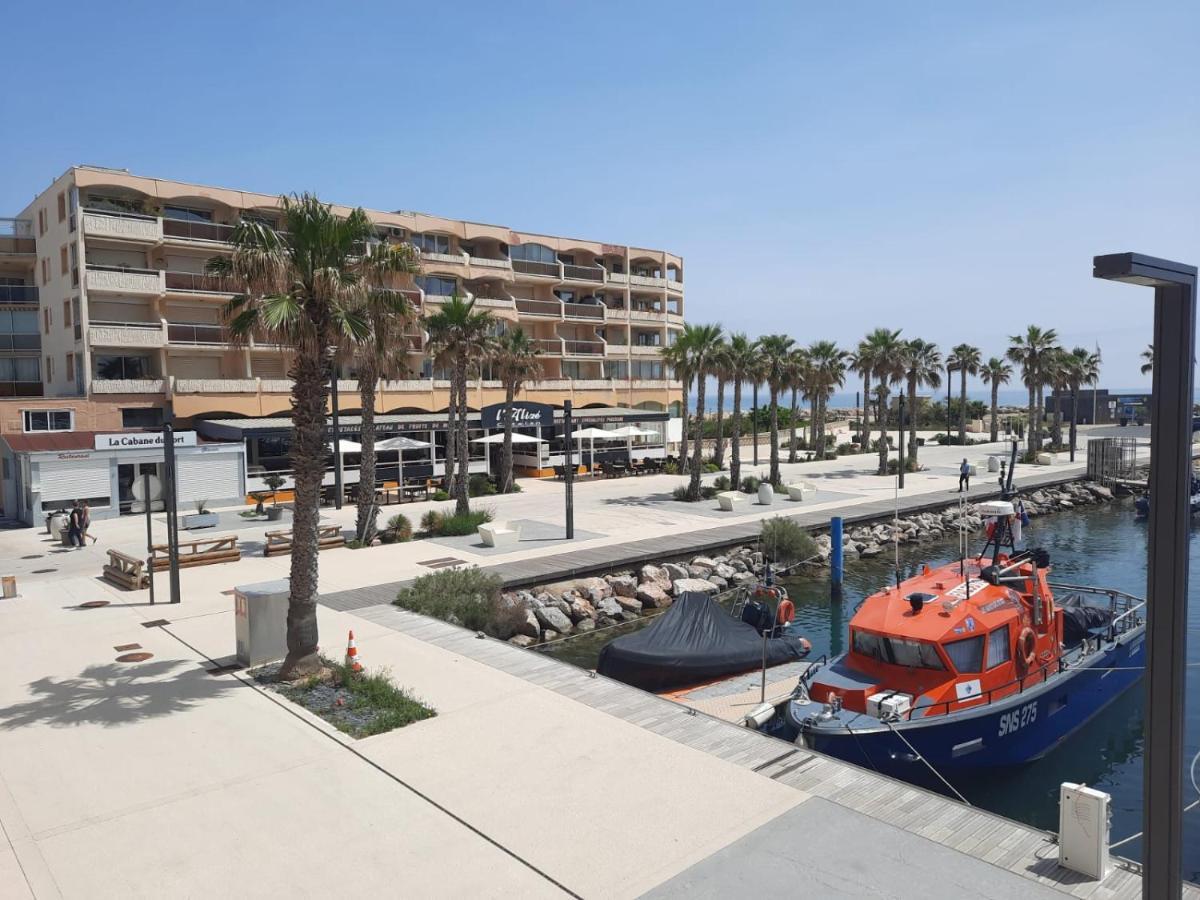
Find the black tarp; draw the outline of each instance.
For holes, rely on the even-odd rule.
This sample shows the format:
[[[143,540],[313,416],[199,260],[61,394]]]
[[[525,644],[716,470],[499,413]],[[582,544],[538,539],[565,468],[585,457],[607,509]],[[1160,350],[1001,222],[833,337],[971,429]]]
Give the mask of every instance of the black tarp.
[[[690,592],[684,594],[649,626],[635,633],[614,639],[601,650],[597,665],[598,673],[646,690],[660,692],[704,683],[724,676],[761,668],[763,656],[763,639],[754,627],[735,619],[704,593]],[[808,651],[800,637],[786,636],[767,640],[767,666],[773,666],[802,659]]]
[[[1086,603],[1076,594],[1057,601],[1063,613],[1063,642],[1066,647],[1076,647],[1086,638],[1096,636],[1090,633],[1092,629],[1109,627],[1112,615],[1109,609],[1093,606]]]

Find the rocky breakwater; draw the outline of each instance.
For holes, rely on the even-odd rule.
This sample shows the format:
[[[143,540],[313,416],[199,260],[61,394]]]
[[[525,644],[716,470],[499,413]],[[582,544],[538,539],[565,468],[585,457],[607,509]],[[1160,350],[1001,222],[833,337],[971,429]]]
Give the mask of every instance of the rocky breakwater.
[[[886,552],[895,540],[901,544],[937,540],[962,528],[974,535],[983,526],[984,517],[980,514],[978,504],[968,503],[961,515],[957,505],[940,511],[933,511],[902,517],[896,522],[888,521],[849,528],[843,532],[843,553],[846,560],[874,557]],[[1095,482],[1086,481],[1041,488],[1021,497],[1026,512],[1032,517],[1063,510],[1113,501],[1114,495],[1109,489]],[[827,565],[831,554],[831,538],[827,532],[815,537],[822,563]]]
[[[695,591],[715,595],[731,588],[756,582],[765,569],[765,556],[752,547],[737,547],[720,554],[695,556],[688,562],[672,562],[659,565],[644,565],[637,570],[559,582],[532,589],[507,591],[502,595],[505,601],[524,610],[524,621],[510,642],[526,647],[568,635],[584,633],[637,619],[671,605],[675,598],[686,592]]]

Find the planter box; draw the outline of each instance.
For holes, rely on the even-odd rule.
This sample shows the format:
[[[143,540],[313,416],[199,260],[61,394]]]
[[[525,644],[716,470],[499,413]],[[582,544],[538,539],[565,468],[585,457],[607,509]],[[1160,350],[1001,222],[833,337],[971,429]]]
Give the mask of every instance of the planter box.
[[[219,520],[218,513],[206,512],[185,515],[182,517],[183,527],[187,530],[212,527],[218,526]]]
[[[267,521],[278,521],[282,518],[283,508],[281,507],[268,507],[265,509]]]

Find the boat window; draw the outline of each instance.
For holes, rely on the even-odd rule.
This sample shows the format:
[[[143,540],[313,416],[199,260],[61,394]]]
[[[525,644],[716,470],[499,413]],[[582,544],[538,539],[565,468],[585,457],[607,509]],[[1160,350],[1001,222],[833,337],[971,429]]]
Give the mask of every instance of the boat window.
[[[865,656],[887,663],[909,667],[915,667],[941,670],[945,668],[933,644],[926,642],[878,635],[856,629],[853,633],[853,645],[855,651]]]
[[[990,668],[1010,660],[1011,654],[1009,635],[1009,627],[1007,624],[992,631],[988,636],[988,648],[987,653],[988,667]]]
[[[944,648],[951,662],[957,671],[961,673],[974,673],[981,672],[983,667],[984,636],[978,636],[944,644]]]

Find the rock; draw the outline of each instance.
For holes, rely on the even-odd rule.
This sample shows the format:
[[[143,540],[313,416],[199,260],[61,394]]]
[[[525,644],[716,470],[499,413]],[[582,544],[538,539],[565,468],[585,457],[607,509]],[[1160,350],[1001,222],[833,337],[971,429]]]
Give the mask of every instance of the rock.
[[[593,620],[596,614],[596,610],[593,605],[589,600],[582,598],[576,598],[571,604],[569,614],[573,622],[578,623],[582,620]]]
[[[594,587],[590,587],[586,589],[585,593],[589,601],[593,603],[599,602],[612,594],[611,588],[607,588],[603,590]]]
[[[612,593],[608,582],[603,577],[590,577],[577,580],[574,582],[573,586],[576,591],[590,600],[594,603],[600,597],[608,596]],[[600,596],[593,596],[597,594]]]
[[[872,542],[865,545],[859,550],[859,555],[866,557],[872,557],[880,555],[883,551],[883,549],[878,543]]]
[[[688,575],[693,578],[707,578],[712,573],[713,569],[706,566],[692,564],[688,566]]]
[[[636,599],[641,602],[643,607],[652,608],[663,608],[671,604],[672,599],[662,587],[655,583],[648,582],[639,586],[636,593]]]
[[[559,633],[553,630],[546,630],[543,635],[543,641],[548,642],[555,640],[560,637]]]
[[[676,598],[687,592],[700,592],[710,594],[714,594],[718,592],[718,587],[706,579],[694,578],[681,578],[673,581],[673,591]]]
[[[619,603],[615,598],[604,598],[595,605],[595,609],[600,616],[614,617],[619,615],[622,608]]]
[[[554,606],[538,608],[535,613],[538,620],[548,632],[552,630],[561,634],[569,634],[572,629],[572,622],[568,614]]]
[[[760,552],[754,551],[750,557],[750,566],[756,571],[761,569],[765,562],[764,555]]]
[[[709,557],[703,556],[698,556],[692,560],[691,565],[696,566],[702,566],[714,570],[717,564],[716,561]]]
[[[728,582],[727,580],[716,575],[710,575],[707,580],[716,586],[720,590],[724,590],[728,588]]]
[[[1058,502],[1061,509],[1072,509],[1075,505],[1070,501],[1065,499]]]
[[[527,648],[533,646],[539,642],[536,639],[524,634],[519,634],[510,638],[508,642],[515,645],[523,648]]]
[[[579,598],[573,594],[568,594],[554,601],[548,608],[556,609],[569,618],[571,614],[572,603]]]
[[[640,568],[638,577],[640,583],[651,583],[657,585],[665,590],[669,589],[671,579],[663,567],[652,565],[645,565]]]
[[[596,623],[591,619],[583,619],[576,624],[576,633],[584,633],[592,631],[596,628]]]
[[[754,582],[756,578],[752,573],[746,572],[736,572],[731,580],[736,585],[740,585]]]
[[[531,607],[535,608],[553,604],[554,598],[548,593],[542,592],[534,596],[534,602]]]
[[[689,572],[685,567],[674,563],[666,563],[662,568],[666,576],[672,583],[679,579],[685,579],[689,577]]]
[[[730,562],[729,566],[737,573],[744,573],[748,572],[748,567],[745,562],[740,559],[735,559]]]
[[[632,597],[636,595],[638,583],[631,575],[613,576],[609,582],[612,589],[613,593],[620,597]]]
[[[597,628],[606,628],[618,624],[618,619],[605,615],[597,617],[595,624]]]
[[[640,617],[639,613],[627,610],[622,612],[619,618],[624,622],[637,621]]]
[[[642,606],[642,602],[635,597],[625,597],[619,596],[615,598],[622,610],[636,612],[640,613]]]
[[[526,608],[524,616],[524,620],[519,622],[514,629],[519,635],[530,637],[536,641],[541,635],[541,626],[536,615],[536,608]]]
[[[1113,499],[1113,495],[1110,489],[1101,485],[1095,484],[1089,484],[1088,488],[1095,497],[1101,500],[1110,501]]]
[[[718,564],[713,571],[713,574],[722,579],[728,581],[738,571],[729,565],[725,564]]]

